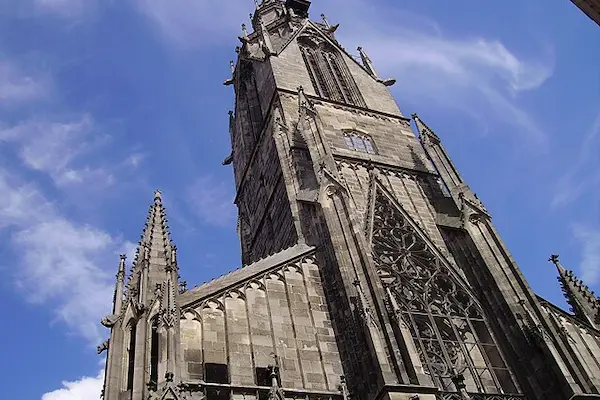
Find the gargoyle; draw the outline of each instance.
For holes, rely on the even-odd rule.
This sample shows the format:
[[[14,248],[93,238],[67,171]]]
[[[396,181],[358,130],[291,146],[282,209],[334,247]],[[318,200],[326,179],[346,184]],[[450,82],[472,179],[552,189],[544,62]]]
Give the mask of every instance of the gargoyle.
[[[105,316],[101,321],[101,323],[104,327],[111,328],[115,325],[118,320],[119,316],[114,314],[110,314],[112,315]]]
[[[102,345],[97,346],[97,354],[101,354],[102,353],[106,350],[108,350],[109,346],[109,339],[108,339],[101,344]]]

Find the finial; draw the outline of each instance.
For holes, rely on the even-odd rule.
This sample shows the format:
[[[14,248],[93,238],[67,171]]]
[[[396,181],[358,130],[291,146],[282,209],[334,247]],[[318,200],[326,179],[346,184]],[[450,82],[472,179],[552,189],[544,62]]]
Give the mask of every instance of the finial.
[[[245,38],[247,38],[248,34],[247,33],[247,28],[245,23],[242,23],[241,27],[242,31],[242,36]]]
[[[125,276],[126,264],[125,265],[126,255],[124,254],[120,254],[120,260],[117,274],[116,276],[118,280],[123,280]]]
[[[235,65],[233,60],[230,60],[230,67],[232,74],[232,76],[235,72]]]
[[[235,53],[239,55],[241,51],[241,50],[240,46],[236,46],[234,50],[235,52]]]
[[[411,118],[415,120],[419,119],[418,115],[416,114],[418,113],[412,113],[411,116]]]
[[[548,260],[548,261],[553,263],[558,266],[559,262],[560,263],[559,259],[559,255],[555,254],[552,254]]]
[[[322,20],[324,25],[329,28],[330,26],[330,25],[326,16],[323,12],[321,15]]]
[[[257,8],[259,8],[260,5],[258,0],[254,0],[255,6]]]
[[[155,203],[161,203],[162,201],[162,195],[161,191],[157,189],[154,193],[154,199]]]

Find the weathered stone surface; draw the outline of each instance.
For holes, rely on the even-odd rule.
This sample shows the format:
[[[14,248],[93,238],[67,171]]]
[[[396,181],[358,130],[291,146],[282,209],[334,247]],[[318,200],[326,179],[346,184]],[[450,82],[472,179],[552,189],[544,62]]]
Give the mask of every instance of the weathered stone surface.
[[[564,400],[577,393],[600,393],[600,336],[594,318],[600,302],[573,277],[566,289],[580,304],[574,316],[534,295],[492,224],[488,211],[462,178],[434,132],[415,115],[418,139],[372,65],[361,66],[337,42],[330,24],[309,22],[302,14],[308,2],[264,0],[252,18],[255,31],[244,36],[232,80],[236,102],[230,130],[243,267],[214,280],[180,293],[176,248],[170,240],[160,193],[156,193],[128,285],[124,281],[124,259],[119,266],[106,374],[105,400],[175,399],[240,400],[328,399],[453,400],[469,397],[476,400]]]

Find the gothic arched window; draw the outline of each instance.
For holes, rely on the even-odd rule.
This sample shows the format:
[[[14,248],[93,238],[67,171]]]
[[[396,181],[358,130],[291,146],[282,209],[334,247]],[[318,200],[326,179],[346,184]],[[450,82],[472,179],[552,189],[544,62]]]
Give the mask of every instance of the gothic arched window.
[[[150,383],[152,387],[156,389],[158,382],[158,373],[159,351],[159,319],[158,315],[152,319],[151,326],[151,340],[150,363]]]
[[[302,35],[298,40],[301,52],[310,76],[314,89],[319,96],[328,99],[358,106],[365,107],[366,105],[355,82],[348,68],[337,49],[318,34],[311,35]]]
[[[376,154],[376,152],[371,139],[369,136],[355,131],[347,131],[343,133],[345,142],[348,148],[352,150],[373,154]]]
[[[133,384],[135,364],[136,337],[136,323],[133,319],[128,326],[129,336],[127,352],[127,362],[126,366],[127,370],[126,381],[126,390],[133,390]]]
[[[480,305],[455,273],[445,264],[392,201],[378,189],[375,199],[375,205],[372,220],[372,255],[380,277],[400,307],[399,315],[410,332],[422,364],[436,386],[442,390],[456,391],[451,379],[458,374],[463,375],[468,391],[488,393],[517,393],[516,386],[492,334]]]

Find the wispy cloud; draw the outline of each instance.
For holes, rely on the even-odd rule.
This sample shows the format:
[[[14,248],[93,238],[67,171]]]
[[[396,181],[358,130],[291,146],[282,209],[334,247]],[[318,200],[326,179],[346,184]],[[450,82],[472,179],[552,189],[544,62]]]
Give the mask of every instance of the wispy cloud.
[[[600,184],[600,161],[598,158],[597,149],[600,148],[600,111],[599,111],[589,130],[583,139],[580,145],[579,152],[575,158],[576,162],[570,165],[565,172],[559,179],[557,183],[552,201],[551,206],[555,208],[566,206],[574,202],[587,193],[591,191],[598,193],[597,189]]]
[[[192,48],[202,45],[220,43],[224,40],[231,40],[232,34],[238,30],[241,23],[248,20],[248,14],[252,9],[252,2],[247,0],[229,0],[221,2],[217,2],[210,0],[132,0],[139,11],[146,16],[153,22],[160,33],[173,43],[183,48]],[[229,36],[224,35],[228,32]]]
[[[51,84],[50,79],[40,74],[28,73],[24,70],[14,61],[6,60],[0,60],[0,106],[9,107],[13,107],[20,104],[45,97],[49,92]]]
[[[84,115],[77,119],[65,122],[59,122],[35,119],[24,122],[12,127],[0,130],[0,142],[10,143],[14,145],[21,160],[27,167],[40,172],[48,174],[58,187],[65,187],[93,182],[95,188],[104,188],[111,185],[114,181],[112,170],[99,166],[90,165],[88,157],[92,151],[96,150],[105,143],[108,137],[97,130],[91,116]],[[132,160],[132,164],[140,161]]]
[[[113,274],[106,271],[107,266],[117,265],[117,253],[125,247],[131,248],[131,244],[100,229],[70,220],[59,212],[32,183],[26,184],[2,168],[0,172],[0,191],[4,194],[0,199],[0,219],[3,223],[0,227],[9,230],[18,268],[4,269],[20,271],[14,277],[20,290],[31,303],[49,306],[54,309],[57,319],[67,324],[71,330],[78,333],[93,343],[101,339],[98,320],[109,311],[113,284]]]
[[[584,282],[589,285],[595,285],[600,283],[600,231],[581,225],[574,225],[573,230],[574,238],[578,241],[582,248],[580,265],[580,269],[582,273],[581,277]]]
[[[102,388],[104,377],[104,373],[102,370],[97,377],[82,377],[81,379],[74,381],[63,381],[62,384],[63,387],[54,391],[43,394],[41,400],[80,400],[97,399],[100,395]]]
[[[323,10],[335,10],[336,19],[343,23],[337,38],[345,45],[363,45],[382,75],[398,77],[398,82],[394,90],[403,95],[450,109],[457,109],[480,122],[493,120],[501,124],[509,124],[521,141],[525,136],[542,151],[546,149],[547,135],[537,121],[518,104],[518,97],[521,92],[538,88],[553,74],[554,55],[549,45],[540,46],[539,54],[533,56],[528,52],[527,57],[519,56],[500,41],[493,38],[452,36],[446,33],[432,20],[391,7],[389,3],[377,0],[323,0],[311,8],[313,16]],[[246,0],[234,0],[222,3],[205,0],[136,0],[137,7],[153,21],[161,33],[172,42],[183,48],[195,47],[234,38],[238,29],[236,24],[248,18],[243,12],[252,11],[252,3]]]
[[[210,174],[199,178],[192,184],[188,188],[186,192],[187,201],[190,211],[200,219],[203,223],[221,227],[229,226],[235,217],[235,208],[233,203],[234,195],[229,185],[224,181],[220,181]]]
[[[394,89],[400,94],[416,101],[458,110],[480,121],[485,120],[511,125],[521,141],[524,133],[533,144],[546,146],[547,136],[537,122],[517,103],[520,92],[536,89],[546,81],[553,73],[554,56],[549,47],[542,48],[536,57],[522,57],[494,38],[454,36],[446,33],[432,20],[406,13],[399,9],[394,10],[378,2],[368,3],[363,0],[348,0],[353,4],[343,7],[344,13],[339,17],[349,29],[340,28],[340,38],[343,43],[363,46],[369,53],[381,75],[399,78]],[[339,2],[332,0],[326,4]]]

